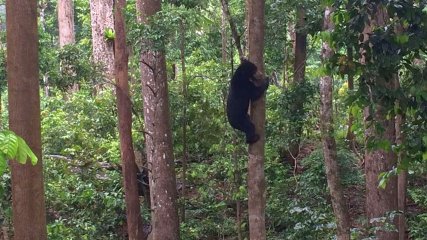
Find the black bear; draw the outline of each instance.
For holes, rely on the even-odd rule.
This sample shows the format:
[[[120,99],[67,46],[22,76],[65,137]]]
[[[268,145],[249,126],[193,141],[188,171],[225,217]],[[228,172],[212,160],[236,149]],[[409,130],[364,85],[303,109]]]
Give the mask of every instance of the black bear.
[[[259,86],[255,85],[255,82],[260,82],[257,76],[260,75],[255,64],[247,60],[242,59],[231,80],[227,102],[227,115],[230,125],[234,128],[244,132],[246,135],[246,143],[252,144],[258,141],[260,137],[255,131],[255,127],[251,121],[248,112],[249,105],[250,101],[254,101],[260,98],[269,86],[269,82],[268,78]]]

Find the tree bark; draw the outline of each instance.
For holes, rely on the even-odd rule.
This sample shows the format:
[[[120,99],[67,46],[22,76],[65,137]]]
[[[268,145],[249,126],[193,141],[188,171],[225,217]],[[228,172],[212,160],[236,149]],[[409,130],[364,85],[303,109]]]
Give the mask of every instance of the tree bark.
[[[349,111],[348,120],[348,126],[346,138],[348,142],[350,148],[356,153],[356,137],[352,129],[354,118],[353,114],[350,112]],[[349,90],[350,91],[354,90],[354,75],[352,71],[351,72],[347,74],[348,91]],[[347,48],[348,61],[353,61],[353,52],[351,48]]]
[[[328,185],[331,197],[332,205],[336,219],[337,225],[337,240],[350,240],[350,224],[349,217],[339,175],[339,167],[337,161],[337,155],[336,142],[334,137],[333,118],[333,80],[331,76],[325,76],[321,78],[320,84],[321,106],[321,111],[320,116],[323,150]],[[330,7],[326,7],[324,18],[324,29],[327,31],[333,31],[333,24],[331,20],[331,15],[334,10]],[[333,55],[333,51],[330,47],[327,42],[324,42],[322,47],[321,56],[324,61],[328,61]]]
[[[58,0],[58,7],[57,5],[58,17],[59,39],[59,43],[60,47],[62,47],[68,44],[74,44],[75,42],[74,19],[74,13],[73,0]]]
[[[188,86],[186,70],[185,57],[185,27],[183,21],[185,20],[181,20],[181,26],[180,33],[181,37],[180,48],[180,55],[182,75],[182,93],[184,101],[183,102],[183,107],[182,111],[183,116],[182,131],[183,156],[182,157],[182,182],[181,201],[181,221],[185,223],[185,215],[186,193],[186,184],[187,164],[188,160],[187,133],[187,110],[188,90]]]
[[[397,165],[397,159],[396,155],[392,150],[376,149],[371,150],[367,149],[365,156],[366,195],[366,211],[369,220],[376,219],[387,216],[387,214],[398,210],[397,193],[397,177],[391,176],[388,181],[385,189],[379,188],[378,176],[382,173],[391,171]],[[367,141],[386,140],[393,144],[395,140],[395,119],[387,110],[387,104],[382,97],[375,96],[370,93],[369,97],[373,103],[372,110],[368,107],[364,109],[364,120],[366,125],[365,136]],[[370,26],[366,27],[364,33],[364,40],[367,40],[372,29],[376,26],[384,26],[388,18],[387,13],[383,6],[379,4],[375,15],[371,20]],[[395,90],[393,79],[385,79],[382,75],[374,78],[367,81],[368,88],[381,88],[390,91]],[[376,232],[376,237],[381,240],[389,240],[398,239],[398,232],[393,231],[380,230]],[[387,219],[397,226],[397,218]],[[362,59],[362,63],[367,64],[367,59]],[[375,82],[374,86],[370,81]],[[377,225],[375,222],[371,225]]]
[[[238,34],[236,26],[233,20],[229,10],[228,1],[226,0],[221,0],[222,8],[224,16],[225,15],[229,22],[231,31],[232,32],[232,36],[240,58],[243,58],[244,56],[242,48],[240,39],[240,35]]]
[[[265,123],[265,95],[258,100],[252,103],[250,109],[251,119],[255,126],[257,132],[260,136],[260,140],[253,144],[249,145],[248,182],[248,192],[249,196],[248,201],[249,225],[250,239],[262,240],[266,239],[265,218],[266,192],[264,168]],[[247,8],[248,14],[248,31],[249,40],[248,44],[249,56],[249,60],[255,64],[260,72],[264,74],[264,62],[263,58],[265,25],[264,20],[265,0],[248,0]]]
[[[114,20],[116,32],[115,43],[115,72],[116,84],[117,106],[119,126],[120,147],[121,151],[123,180],[125,196],[128,234],[129,239],[134,240],[147,239],[147,234],[143,233],[142,219],[140,211],[140,206],[137,182],[137,166],[135,162],[135,156],[133,148],[132,133],[132,107],[129,93],[128,78],[128,56],[126,43],[125,22],[123,11],[126,6],[126,0],[119,0],[115,3]]]
[[[227,17],[224,11],[222,11],[221,18],[221,34],[222,46],[221,50],[222,56],[222,63],[225,64],[227,63],[227,41],[227,24]],[[224,0],[221,0],[221,4],[222,2]]]
[[[43,178],[41,143],[41,128],[40,109],[38,55],[37,1],[33,0],[6,0],[7,34],[7,64],[9,115],[9,128],[23,138],[38,158],[38,163],[34,166],[30,163],[24,164],[20,164],[15,161],[11,161],[12,181],[12,202],[14,235],[14,239],[19,240],[29,239],[36,240],[47,239],[46,219],[45,208]]]
[[[150,181],[152,212],[152,225],[153,229],[151,234],[153,240],[175,240],[179,239],[179,220],[176,199],[177,201],[176,178],[173,159],[172,142],[172,132],[170,126],[170,120],[169,105],[165,55],[161,50],[156,50],[152,49],[153,43],[146,40],[144,44],[144,48],[141,55],[141,62],[142,90],[143,98],[147,156],[150,172]],[[149,17],[161,10],[161,0],[138,0],[137,4],[140,20],[146,24],[148,23]]]
[[[294,70],[293,85],[298,86],[303,84],[305,80],[306,54],[307,56],[307,33],[305,29],[306,25],[306,18],[305,9],[301,6],[297,6],[297,17],[295,31],[295,35],[294,54],[295,58],[294,63]],[[291,112],[296,113],[296,122],[290,123],[290,130],[289,134],[295,138],[290,142],[288,151],[289,151],[290,158],[295,158],[299,153],[302,131],[302,114],[304,102],[304,96],[298,96],[295,100],[291,107]]]
[[[92,29],[92,45],[93,51],[92,53],[94,62],[102,65],[104,69],[105,76],[107,80],[113,79],[114,69],[114,65],[113,40],[107,40],[104,35],[105,31],[109,29],[114,29],[113,10],[113,0],[90,0],[91,25]]]
[[[398,209],[400,213],[398,217],[398,222],[399,240],[406,240],[407,238],[406,230],[407,230],[405,215],[406,215],[406,205],[407,185],[408,179],[407,181],[408,170],[402,165],[402,169],[398,176],[398,191],[397,195],[398,201]],[[395,121],[396,141],[396,145],[401,146],[403,145],[404,137],[402,127],[404,123],[404,117],[402,113],[397,113]],[[405,153],[401,150],[397,156],[399,164],[404,165],[406,164],[402,164]],[[397,74],[395,79],[396,83],[396,88],[400,88],[399,80]],[[395,108],[400,109],[400,104],[398,101]]]

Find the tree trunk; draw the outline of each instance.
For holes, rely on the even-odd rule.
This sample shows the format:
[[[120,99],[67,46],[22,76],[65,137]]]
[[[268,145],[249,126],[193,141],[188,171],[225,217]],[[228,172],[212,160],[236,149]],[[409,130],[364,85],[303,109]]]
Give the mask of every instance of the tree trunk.
[[[333,94],[333,80],[331,76],[325,76],[321,78],[320,84],[321,106],[320,120],[321,124],[322,140],[327,180],[331,198],[332,205],[336,219],[337,225],[337,240],[350,240],[350,224],[349,217],[339,175],[339,167],[337,161],[337,153],[336,144],[334,136],[333,119]],[[324,20],[324,29],[328,31],[333,31],[333,24],[330,18],[333,10],[332,8],[327,7],[325,11]],[[324,42],[322,47],[321,56],[326,63],[333,55],[333,51],[330,47],[327,42]]]
[[[152,231],[151,235],[153,240],[175,240],[179,239],[179,220],[176,200],[177,200],[176,180],[173,157],[172,144],[172,132],[170,126],[170,119],[165,54],[160,50],[152,50],[153,42],[145,41],[141,56],[141,62],[142,90],[143,98],[147,157],[150,170],[150,183],[152,210]],[[140,20],[147,24],[150,16],[161,10],[161,0],[137,0],[137,8],[140,15]]]
[[[187,166],[188,158],[187,135],[187,111],[188,89],[188,85],[186,72],[185,57],[185,27],[183,21],[185,20],[181,20],[181,26],[180,31],[181,39],[180,50],[180,54],[182,74],[182,93],[184,101],[183,102],[183,107],[182,111],[183,116],[182,135],[183,152],[182,161],[182,178],[181,205],[182,203],[181,210],[181,222],[185,222],[186,186],[186,180]]]
[[[9,115],[9,123],[10,129],[23,138],[39,159],[34,167],[31,163],[21,164],[11,160],[12,182],[12,200],[14,239],[19,240],[29,239],[36,240],[47,239],[44,193],[42,160],[41,145],[41,128],[40,109],[38,55],[37,1],[19,0],[6,0],[7,34],[7,64]]]
[[[146,239],[148,234],[144,234],[142,224],[142,218],[140,212],[140,206],[137,183],[137,169],[135,161],[135,156],[133,148],[132,135],[132,119],[131,102],[129,93],[128,78],[128,56],[126,43],[125,22],[123,11],[126,6],[126,0],[118,0],[115,4],[114,14],[116,34],[115,39],[115,72],[116,84],[117,106],[119,126],[120,147],[121,151],[123,177],[125,197],[128,234],[129,239],[134,240]]]
[[[389,213],[397,210],[397,178],[393,175],[388,181],[385,189],[379,188],[378,185],[378,177],[381,173],[390,171],[396,164],[396,156],[392,151],[380,150],[376,149],[377,150],[366,151],[365,156],[366,192],[366,211],[369,219],[384,217]],[[388,118],[388,114],[385,110],[383,103],[378,102],[375,107],[375,111],[373,116],[370,115],[369,110],[365,108],[364,115],[367,126],[365,133],[367,139],[386,140],[393,144],[395,137],[394,118]],[[397,239],[397,232],[385,231],[378,231],[376,235],[380,240]],[[377,129],[375,129],[375,124],[385,130],[383,133],[379,133]],[[369,117],[374,119],[374,123],[368,121]],[[388,88],[383,81],[382,87]],[[392,219],[391,223],[395,223],[394,219]]]
[[[227,27],[226,29],[227,21],[227,17],[224,11],[222,11],[221,20],[221,32],[222,48],[222,52],[221,50],[222,56],[222,63],[225,64],[226,64],[227,60]],[[222,2],[224,0],[221,0],[221,4]]]
[[[266,239],[265,218],[266,192],[264,169],[265,122],[265,95],[253,103],[252,101],[250,110],[251,114],[251,119],[255,126],[257,132],[260,136],[260,140],[253,144],[249,145],[248,182],[248,192],[249,196],[248,201],[249,225],[250,239],[261,240]],[[259,71],[264,73],[263,51],[264,49],[264,16],[265,0],[248,0],[247,10],[248,12],[248,34],[249,40],[248,44],[249,56],[249,60],[256,64]]]
[[[381,173],[390,171],[396,166],[397,162],[396,154],[392,150],[376,149],[371,150],[367,149],[365,156],[366,195],[366,211],[369,220],[377,219],[383,217],[387,217],[387,214],[398,210],[397,195],[397,177],[393,176],[390,177],[384,189],[378,187],[379,182],[378,177]],[[364,120],[366,125],[365,136],[368,141],[381,141],[385,140],[394,145],[395,137],[395,119],[387,110],[387,102],[381,97],[370,94],[370,98],[374,105],[371,109],[368,107],[364,109]],[[387,13],[382,5],[378,5],[376,15],[372,20],[370,26],[365,27],[364,35],[366,41],[372,29],[376,26],[384,26],[388,18]],[[367,83],[369,88],[381,88],[390,91],[395,90],[393,79],[386,79],[383,77],[379,76],[374,79],[369,79]],[[380,230],[376,232],[376,237],[381,240],[391,240],[398,239],[398,232],[392,231]],[[397,224],[396,218],[390,219],[386,220],[393,224]],[[362,63],[367,64],[367,59],[362,59]],[[371,84],[370,81],[375,82],[375,86]],[[379,225],[374,222],[373,225]]]
[[[356,137],[352,129],[354,118],[354,117],[350,110],[348,117],[348,125],[346,139],[348,142],[350,148],[357,154],[356,143]],[[353,71],[350,71],[347,75],[348,90],[350,91],[354,90],[354,76]],[[353,52],[351,48],[347,48],[348,61],[353,61]]]
[[[295,57],[294,64],[294,75],[292,84],[296,87],[303,84],[305,76],[307,39],[307,34],[305,29],[306,25],[306,18],[305,9],[299,5],[297,8],[297,20],[295,30],[295,38],[294,53]],[[295,118],[297,120],[290,124],[290,130],[289,134],[295,138],[290,142],[288,151],[289,151],[290,158],[294,158],[298,155],[299,151],[302,134],[303,109],[304,101],[304,96],[298,96],[295,100],[291,107],[291,111],[296,115]]]
[[[401,151],[397,156],[399,164],[401,164],[402,170],[398,176],[398,209],[400,213],[398,217],[398,222],[399,240],[407,240],[406,228],[407,230],[405,217],[406,213],[406,206],[407,178],[408,172],[404,165],[406,164],[402,164],[405,153]],[[396,145],[401,146],[403,145],[404,137],[402,127],[404,123],[404,117],[401,113],[397,113],[395,122],[396,140]],[[397,74],[395,79],[396,83],[396,88],[400,88],[399,80]],[[395,108],[400,109],[400,104],[398,101]]]
[[[73,0],[58,0],[58,7],[57,5],[58,17],[59,39],[59,43],[60,47],[62,47],[68,44],[74,44],[75,42],[74,19],[74,15]]]
[[[226,0],[221,0],[222,8],[224,16],[225,15],[229,22],[231,31],[232,32],[232,36],[235,43],[235,45],[238,51],[239,57],[242,58],[244,57],[243,51],[241,46],[240,35],[238,34],[236,26],[233,20],[229,10],[228,1]]]
[[[107,30],[114,30],[113,9],[113,0],[90,0],[91,25],[92,29],[92,45],[93,51],[92,53],[94,62],[103,66],[106,80],[110,80],[113,79],[114,69],[114,65],[113,40],[107,39],[104,35]]]
[[[242,174],[240,170],[238,154],[238,149],[239,148],[235,147],[232,154],[232,158],[234,170],[233,178],[234,182],[234,190],[235,194],[238,194],[240,190],[240,187],[242,183]],[[242,222],[241,216],[242,210],[242,206],[240,198],[236,198],[236,226],[237,238],[238,240],[242,240],[243,239],[242,232],[242,226],[241,222]],[[238,146],[237,137],[237,135],[234,131],[234,136],[232,142],[234,146]]]

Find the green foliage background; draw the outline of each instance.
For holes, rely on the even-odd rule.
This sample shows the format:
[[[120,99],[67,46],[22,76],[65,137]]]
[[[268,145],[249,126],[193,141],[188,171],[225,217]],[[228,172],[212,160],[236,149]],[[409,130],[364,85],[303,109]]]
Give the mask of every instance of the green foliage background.
[[[324,1],[266,0],[265,66],[274,83],[267,92],[266,119],[265,169],[267,184],[267,219],[268,239],[334,239],[336,228],[328,194],[319,134],[319,78],[326,72],[334,75],[334,126],[339,149],[338,156],[347,198],[362,201],[364,185],[363,175],[358,156],[349,150],[345,139],[348,113],[352,112],[356,120],[353,127],[361,154],[364,150],[362,109],[370,103],[363,86],[349,92],[346,83],[350,71],[361,82],[377,73],[382,74],[398,68],[402,86],[400,92],[376,92],[387,97],[392,102],[399,98],[403,109],[390,109],[390,113],[406,112],[404,131],[406,137],[404,146],[391,146],[396,152],[406,150],[406,158],[397,168],[409,170],[409,198],[415,207],[408,212],[411,239],[422,239],[426,234],[427,216],[426,181],[423,176],[427,170],[427,96],[425,36],[426,20],[425,2],[415,1],[418,7],[408,6],[406,1],[383,1],[391,11],[409,26],[416,26],[398,36],[385,29],[377,29],[374,33],[372,58],[374,63],[365,69],[357,60],[347,58],[346,48],[359,49],[358,33],[369,10],[359,1],[330,1],[337,8],[333,18],[337,29],[332,35],[321,31]],[[237,51],[230,46],[231,38],[227,47],[228,59],[224,64],[221,60],[221,13],[219,1],[163,1],[163,10],[155,17],[152,25],[144,26],[136,22],[135,0],[130,0],[126,11],[128,40],[130,48],[130,84],[134,115],[133,136],[136,151],[144,153],[144,133],[139,65],[139,52],[144,48],[140,41],[143,36],[156,40],[156,48],[166,50],[171,117],[178,182],[182,176],[183,139],[182,126],[187,121],[189,161],[187,176],[186,221],[181,224],[181,239],[231,239],[236,236],[235,215],[235,200],[241,201],[244,210],[247,206],[246,172],[247,166],[247,151],[241,134],[234,132],[228,124],[224,110],[229,78],[238,64]],[[125,217],[117,126],[117,116],[112,83],[104,81],[99,67],[91,61],[91,30],[88,0],[75,0],[76,43],[59,50],[55,0],[44,1],[45,21],[39,21],[40,53],[40,82],[42,88],[49,86],[49,96],[41,91],[43,152],[49,239],[125,239]],[[305,85],[291,86],[293,53],[289,30],[295,21],[295,9],[298,4],[305,6],[307,11],[308,53]],[[10,175],[0,154],[0,223],[10,227],[11,216]],[[300,138],[304,152],[294,167],[282,153],[296,137],[288,131],[294,123],[302,124],[303,134]],[[354,221],[352,232],[353,239],[368,238],[374,233],[366,225],[361,202],[351,213]],[[229,5],[239,33],[245,32],[244,0],[230,0]],[[2,110],[7,108],[5,45],[0,44],[0,83]],[[181,33],[184,37],[188,88],[188,94],[184,99],[180,57]],[[322,66],[319,55],[322,41],[328,41],[336,52],[330,63]],[[304,97],[304,106],[298,114],[289,110],[297,97]],[[247,212],[243,210],[241,227],[244,236],[248,236]],[[94,96],[93,86],[99,83],[105,83],[107,88]],[[7,130],[7,111],[2,111],[2,127]],[[142,204],[144,220],[149,220],[149,210]],[[75,84],[79,84],[81,90],[74,92],[67,91]],[[5,32],[0,31],[0,43],[5,43]],[[353,4],[352,12],[347,10],[347,3]],[[187,111],[185,120],[182,111],[185,107]],[[413,64],[417,58],[422,64]],[[1,144],[0,151],[8,146]],[[386,142],[375,147],[385,147]]]

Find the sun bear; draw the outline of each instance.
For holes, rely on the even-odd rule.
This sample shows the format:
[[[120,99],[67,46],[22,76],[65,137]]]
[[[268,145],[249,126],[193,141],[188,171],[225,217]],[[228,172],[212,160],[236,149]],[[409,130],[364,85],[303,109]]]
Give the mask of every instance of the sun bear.
[[[256,132],[254,124],[252,123],[248,114],[249,103],[255,101],[261,97],[269,86],[269,79],[267,78],[261,83],[260,77],[262,74],[258,72],[255,64],[246,59],[242,59],[240,64],[234,73],[230,82],[229,92],[227,102],[227,115],[230,125],[234,128],[244,132],[246,135],[246,143],[252,144],[258,141],[260,137]],[[261,86],[254,85],[259,82]]]

